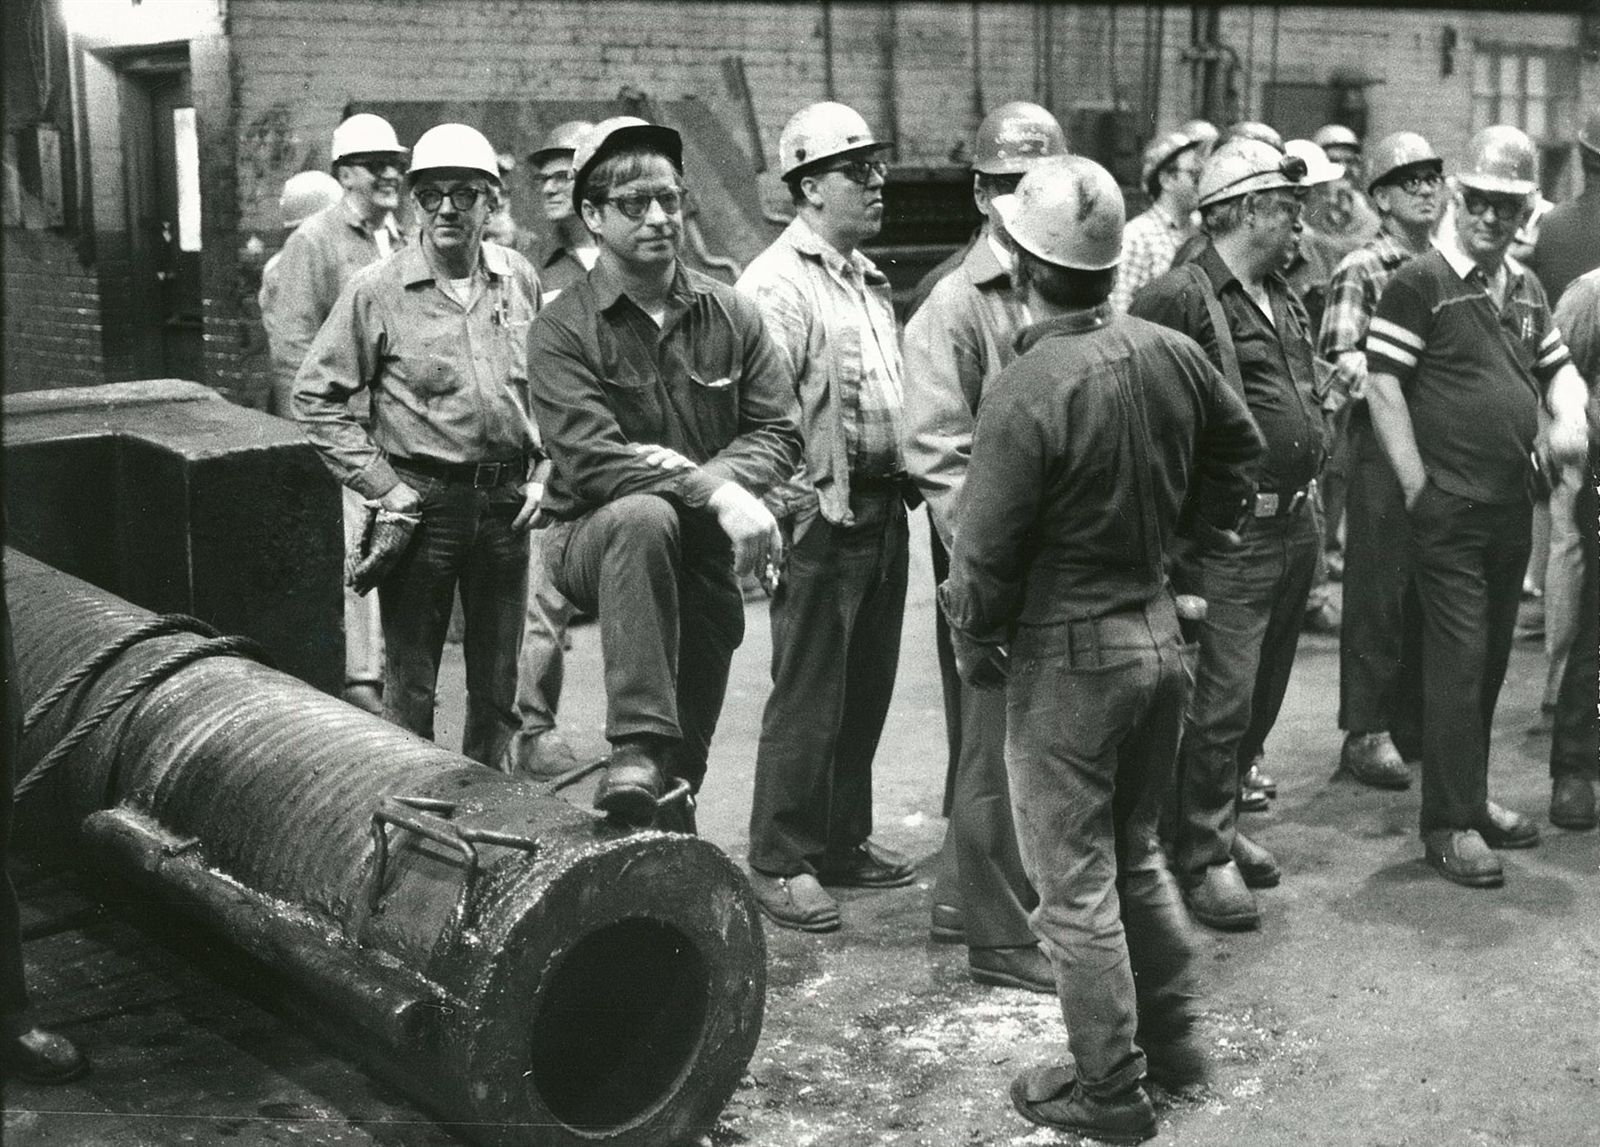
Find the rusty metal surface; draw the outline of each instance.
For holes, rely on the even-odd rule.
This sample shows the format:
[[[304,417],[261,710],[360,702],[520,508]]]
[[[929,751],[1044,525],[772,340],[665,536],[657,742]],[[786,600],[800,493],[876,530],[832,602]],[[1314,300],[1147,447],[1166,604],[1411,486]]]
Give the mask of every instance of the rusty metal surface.
[[[745,878],[716,847],[691,837],[621,830],[539,787],[495,773],[246,659],[212,658],[179,671],[87,738],[35,795],[57,797],[62,817],[116,871],[151,883],[302,988],[309,1016],[357,1045],[367,1061],[448,1116],[476,1124],[483,1142],[667,1144],[711,1123],[734,1088],[759,1036],[765,985],[765,944]],[[5,564],[25,708],[103,645],[149,620],[149,613],[12,550]],[[22,747],[23,773],[85,713],[155,662],[202,639],[177,633],[140,643],[41,720]]]

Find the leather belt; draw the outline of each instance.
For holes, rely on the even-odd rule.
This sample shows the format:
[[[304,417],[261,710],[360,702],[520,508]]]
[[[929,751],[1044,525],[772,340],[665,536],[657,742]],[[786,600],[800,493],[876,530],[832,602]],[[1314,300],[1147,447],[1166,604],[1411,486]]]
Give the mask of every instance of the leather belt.
[[[849,483],[852,492],[871,493],[886,493],[899,491],[907,486],[910,481],[908,474],[902,471],[888,475],[863,475],[851,473]]]
[[[526,479],[527,461],[525,457],[502,461],[470,462],[450,462],[423,456],[391,456],[389,460],[392,466],[451,483],[469,484],[476,488],[491,488],[506,484],[519,484]]]
[[[1314,478],[1310,483],[1293,491],[1260,491],[1256,494],[1252,515],[1256,518],[1268,518],[1287,517],[1296,513],[1306,504],[1316,487]]]

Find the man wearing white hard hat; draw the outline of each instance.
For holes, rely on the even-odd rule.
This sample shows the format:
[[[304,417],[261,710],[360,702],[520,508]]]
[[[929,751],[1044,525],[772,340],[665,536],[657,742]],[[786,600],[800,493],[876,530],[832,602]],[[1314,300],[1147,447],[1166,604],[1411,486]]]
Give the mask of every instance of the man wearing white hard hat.
[[[979,413],[948,580],[940,591],[964,677],[975,687],[1005,690],[1006,762],[1024,862],[1041,899],[1032,925],[1052,963],[1071,1054],[1069,1062],[1028,1068],[1011,1085],[1012,1104],[1029,1121],[1076,1134],[1130,1143],[1153,1137],[1157,1122],[1141,1083],[1148,1078],[1174,1090],[1203,1083],[1210,1073],[1206,1053],[1196,1035],[1196,944],[1158,838],[1158,819],[1168,798],[1190,679],[1189,658],[1166,568],[1169,547],[1181,532],[1203,545],[1231,536],[1252,488],[1248,473],[1262,446],[1245,405],[1191,340],[1143,320],[1114,316],[1106,305],[1121,251],[1124,202],[1111,174],[1085,157],[1058,157],[1038,162],[999,208],[1018,253],[1018,279],[1034,324],[1020,332],[1019,357],[1001,372]]]
[[[1456,177],[1454,224],[1437,236],[1436,247],[1398,270],[1380,300],[1367,337],[1368,399],[1375,428],[1403,492],[1423,621],[1423,754],[1420,826],[1427,862],[1448,880],[1474,888],[1503,884],[1504,870],[1496,850],[1537,846],[1541,834],[1532,819],[1498,805],[1488,797],[1489,740],[1496,703],[1507,667],[1530,540],[1532,501],[1558,465],[1578,465],[1587,455],[1586,390],[1536,277],[1507,258],[1507,250],[1532,209],[1538,153],[1523,131],[1499,124],[1476,133]],[[1540,406],[1549,416],[1548,430],[1540,429]]]
[[[1015,189],[1027,171],[1047,157],[1067,154],[1066,136],[1053,116],[1037,104],[1015,101],[993,110],[979,126],[974,144],[973,196],[985,224],[955,270],[937,283],[907,325],[904,337],[907,468],[927,502],[936,548],[935,577],[948,573],[948,548],[957,530],[960,501],[978,409],[996,376],[1015,356],[1014,339],[1029,319],[1015,281],[1015,254],[994,203]],[[955,675],[961,740],[946,837],[938,860],[931,933],[936,940],[967,943],[970,976],[977,982],[1054,993],[1054,976],[1027,922],[1038,899],[1021,866],[1004,765],[1005,713],[1003,696],[967,686]]]
[[[1441,212],[1444,184],[1442,159],[1423,136],[1403,130],[1380,139],[1369,154],[1367,189],[1383,220],[1381,235],[1342,260],[1332,279],[1318,339],[1318,355],[1335,366],[1333,392],[1344,399],[1348,464],[1343,582],[1344,615],[1340,635],[1340,685],[1339,726],[1346,731],[1340,759],[1342,769],[1363,785],[1401,791],[1412,783],[1407,763],[1420,758],[1421,720],[1420,614],[1412,584],[1403,498],[1393,472],[1376,439],[1366,398],[1368,327],[1385,288],[1400,267],[1429,250],[1432,232]]]
[[[1318,130],[1309,142],[1321,150],[1328,160],[1344,169],[1341,179],[1332,185],[1321,203],[1307,204],[1306,223],[1315,227],[1339,248],[1339,258],[1376,237],[1381,222],[1367,194],[1366,164],[1363,143],[1353,130],[1341,124],[1328,124]]]
[[[305,216],[264,270],[260,303],[274,369],[268,410],[284,418],[292,418],[291,401],[295,377],[336,299],[357,271],[391,254],[404,243],[395,215],[408,154],[385,119],[369,113],[357,113],[336,127],[331,142],[331,167],[339,193],[335,201]],[[344,596],[345,699],[370,712],[382,711],[384,653],[379,604],[374,595],[360,596],[347,590]],[[344,493],[343,512],[348,546],[353,547],[364,519],[359,497],[347,488]],[[365,396],[357,400],[359,417],[368,416]],[[292,177],[305,185],[314,172]]]
[[[1180,759],[1171,825],[1174,863],[1191,915],[1212,928],[1254,928],[1260,920],[1253,889],[1274,886],[1281,875],[1272,855],[1238,831],[1241,792],[1283,702],[1320,550],[1315,483],[1325,458],[1322,395],[1314,363],[1309,318],[1281,272],[1298,241],[1306,162],[1253,139],[1237,138],[1213,151],[1201,175],[1200,208],[1208,243],[1196,259],[1158,279],[1135,299],[1131,313],[1172,327],[1194,338],[1249,406],[1267,447],[1255,474],[1259,487],[1236,552],[1181,555],[1173,580],[1207,600],[1210,609],[1200,625],[1200,655]],[[1273,791],[1263,777],[1260,791]]]
[[[563,291],[536,323],[531,346],[534,409],[554,466],[541,516],[548,521],[543,558],[556,591],[598,619],[605,678],[607,738],[613,749],[594,799],[598,809],[624,823],[693,832],[693,799],[705,776],[709,748],[723,704],[732,654],[744,636],[741,573],[765,573],[781,559],[782,535],[759,496],[792,474],[801,452],[792,375],[753,303],[728,286],[682,265],[684,194],[682,138],[672,129],[625,115],[601,121],[576,142],[571,196],[600,250],[592,272]]]
[[[1193,216],[1197,202],[1197,182],[1208,140],[1204,134],[1188,134],[1180,129],[1159,135],[1146,149],[1143,160],[1142,182],[1152,202],[1147,210],[1130,220],[1124,231],[1122,261],[1110,301],[1113,311],[1125,315],[1136,292],[1171,268],[1179,248],[1194,234]]]
[[[386,651],[384,717],[422,737],[433,738],[438,667],[458,589],[463,609],[467,701],[462,753],[482,763],[497,766],[517,725],[514,701],[529,548],[526,532],[538,504],[537,439],[528,411],[528,334],[539,305],[538,277],[524,257],[482,238],[501,191],[496,153],[481,133],[463,124],[442,124],[428,130],[415,144],[409,181],[419,220],[418,242],[357,274],[339,297],[295,380],[294,413],[336,477],[367,500],[369,546],[350,578],[356,588],[375,583],[381,602]],[[362,391],[371,395],[370,431],[351,414],[348,401]]]
[[[902,453],[903,405],[902,363],[888,280],[858,248],[878,233],[884,212],[885,148],[859,114],[843,104],[823,101],[792,116],[779,138],[780,170],[796,207],[795,221],[746,270],[736,286],[757,304],[793,372],[799,394],[805,452],[803,468],[767,497],[790,539],[787,567],[771,601],[773,686],[763,714],[750,821],[751,882],[761,908],[778,925],[810,932],[839,928],[839,908],[824,886],[887,888],[911,883],[915,871],[907,858],[872,840],[872,765],[893,690],[903,617],[908,563],[907,497],[912,493]]]
[[[286,180],[279,199],[281,222],[285,239],[310,217],[339,203],[345,192],[336,178],[323,171],[306,171],[297,173]],[[279,272],[283,253],[281,249],[271,255],[262,269],[258,303],[270,348],[280,345],[284,336],[278,329],[278,322],[284,315],[285,308],[279,298],[281,279]]]

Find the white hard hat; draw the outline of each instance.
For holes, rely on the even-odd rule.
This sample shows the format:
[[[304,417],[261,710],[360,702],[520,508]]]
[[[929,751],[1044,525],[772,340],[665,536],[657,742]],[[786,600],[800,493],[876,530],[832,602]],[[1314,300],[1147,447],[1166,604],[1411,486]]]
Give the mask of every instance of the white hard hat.
[[[413,150],[409,176],[414,183],[421,172],[438,169],[455,168],[477,171],[498,181],[500,173],[497,153],[485,136],[470,126],[457,123],[445,123],[430,128],[418,139]]]
[[[1535,148],[1530,138],[1517,127],[1506,125],[1494,125],[1480,130],[1469,141],[1466,160],[1454,177],[1461,186],[1484,192],[1517,195],[1531,195],[1538,190],[1537,175],[1538,160]]]
[[[864,118],[853,109],[841,103],[826,101],[810,105],[796,113],[784,127],[779,140],[779,165],[782,178],[786,179],[802,169],[811,167],[826,159],[846,154],[871,151],[889,147],[887,142],[875,140]]]
[[[1066,268],[1093,271],[1107,270],[1120,262],[1125,213],[1123,196],[1114,178],[1105,168],[1086,157],[1066,155],[1042,159],[1024,174],[1014,194],[996,197],[991,201],[1013,241],[1022,249],[1048,263]]]
[[[1300,184],[1310,186],[1334,182],[1343,176],[1346,169],[1345,165],[1332,162],[1322,147],[1311,141],[1303,139],[1296,139],[1285,142],[1284,154],[1299,157],[1306,163],[1307,171]]]
[[[1353,130],[1343,124],[1331,123],[1319,128],[1312,138],[1313,142],[1325,149],[1331,147],[1343,147],[1358,151],[1363,150],[1360,139]]]
[[[594,125],[577,139],[573,159],[573,201],[575,210],[579,210],[587,177],[599,162],[631,143],[641,143],[660,150],[681,175],[683,168],[682,137],[676,130],[632,116],[617,116],[605,119]]]
[[[328,173],[320,171],[304,171],[291,176],[284,184],[279,201],[282,223],[285,228],[293,228],[311,216],[340,200],[343,196],[343,190],[338,180]]]
[[[1235,138],[1224,144],[1211,154],[1202,171],[1199,183],[1199,205],[1203,208],[1215,203],[1260,191],[1301,186],[1308,166],[1303,158],[1288,155],[1266,143],[1251,139]]]
[[[372,113],[357,113],[337,126],[332,137],[330,162],[336,163],[349,156],[373,154],[388,154],[404,156],[408,150],[400,145],[393,128],[387,120]]]

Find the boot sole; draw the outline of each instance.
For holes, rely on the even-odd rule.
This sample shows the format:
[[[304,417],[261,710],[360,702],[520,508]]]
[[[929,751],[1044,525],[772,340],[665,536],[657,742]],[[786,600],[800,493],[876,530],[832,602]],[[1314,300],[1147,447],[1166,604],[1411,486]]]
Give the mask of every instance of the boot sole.
[[[1196,922],[1215,930],[1232,932],[1253,930],[1259,928],[1260,916],[1258,912],[1247,915],[1225,916],[1217,916],[1199,911],[1191,906],[1187,910]]]
[[[981,985],[1029,991],[1039,994],[1055,995],[1058,987],[1052,982],[1047,986],[1041,982],[1032,981],[1008,973],[978,969],[969,966],[969,977],[972,981]]]
[[[966,943],[966,935],[964,929],[959,929],[946,926],[935,925],[930,928],[929,938],[932,943],[953,945]]]
[[[1600,822],[1600,818],[1593,817],[1583,818],[1569,817],[1559,818],[1553,813],[1549,819],[1553,826],[1572,831],[1586,831],[1594,829]]]
[[[1409,776],[1401,777],[1374,776],[1365,774],[1348,765],[1342,765],[1342,770],[1358,783],[1366,787],[1391,791],[1404,791],[1410,788],[1411,780]]]
[[[619,787],[596,795],[594,806],[611,818],[618,820],[635,827],[646,827],[654,821],[657,809],[655,795],[643,788],[629,787]]]
[[[1036,1125],[1073,1134],[1101,1142],[1131,1147],[1155,1137],[1158,1128],[1153,1121],[1146,1131],[1134,1132],[1112,1132],[1090,1124],[1051,1119],[1037,1112],[1028,1100],[1018,1084],[1014,1083],[1010,1095],[1014,1108],[1023,1118]]]
[[[1446,879],[1463,887],[1476,888],[1488,888],[1499,887],[1504,884],[1504,873],[1465,874],[1452,871],[1444,861],[1433,857],[1428,857],[1427,862],[1437,873]]]
[[[764,916],[785,929],[817,934],[838,931],[841,926],[841,919],[836,917],[813,921],[802,921],[779,914],[758,899],[757,905]]]

